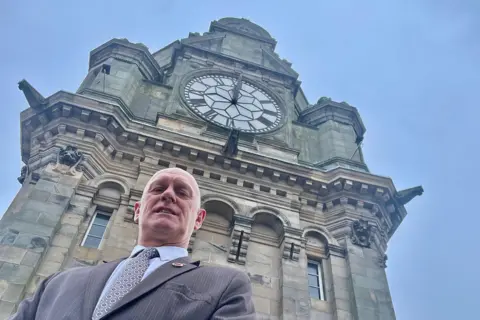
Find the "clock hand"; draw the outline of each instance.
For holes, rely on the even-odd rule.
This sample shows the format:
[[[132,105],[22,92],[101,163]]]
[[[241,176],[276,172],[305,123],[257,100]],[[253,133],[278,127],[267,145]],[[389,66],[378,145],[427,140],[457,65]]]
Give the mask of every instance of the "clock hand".
[[[242,75],[241,73],[238,77],[238,78],[233,90],[232,104],[237,104],[239,93],[240,90],[242,85]]]

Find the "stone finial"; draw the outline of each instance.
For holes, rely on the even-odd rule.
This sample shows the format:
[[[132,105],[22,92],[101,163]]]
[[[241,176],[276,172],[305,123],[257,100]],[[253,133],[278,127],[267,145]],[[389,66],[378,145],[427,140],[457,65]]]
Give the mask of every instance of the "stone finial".
[[[19,184],[23,184],[25,180],[29,173],[29,169],[27,165],[24,165],[21,170],[21,175],[16,179],[21,183]]]
[[[351,236],[350,236],[352,243],[362,247],[366,247],[369,248],[371,243],[372,235],[372,226],[370,226],[366,220],[360,219],[361,220],[354,221],[351,226]]]

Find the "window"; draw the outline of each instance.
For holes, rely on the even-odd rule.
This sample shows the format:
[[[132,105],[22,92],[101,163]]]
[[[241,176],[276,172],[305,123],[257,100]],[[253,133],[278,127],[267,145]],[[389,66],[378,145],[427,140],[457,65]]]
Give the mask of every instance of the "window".
[[[110,218],[110,213],[100,211],[96,211],[94,218],[88,230],[85,238],[83,242],[82,246],[92,248],[98,248],[100,244],[106,229],[106,227]]]
[[[313,260],[308,260],[308,281],[309,291],[310,297],[316,299],[321,300],[325,300],[324,288],[323,281],[322,267],[321,263]]]

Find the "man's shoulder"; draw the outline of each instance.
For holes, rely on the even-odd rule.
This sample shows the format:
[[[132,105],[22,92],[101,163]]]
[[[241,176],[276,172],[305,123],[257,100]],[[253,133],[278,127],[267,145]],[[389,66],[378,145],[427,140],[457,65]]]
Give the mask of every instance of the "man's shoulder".
[[[249,280],[249,278],[245,272],[241,270],[232,267],[226,266],[210,265],[204,264],[200,264],[199,268],[196,269],[200,272],[203,272],[212,276],[225,278],[225,277],[242,279]]]

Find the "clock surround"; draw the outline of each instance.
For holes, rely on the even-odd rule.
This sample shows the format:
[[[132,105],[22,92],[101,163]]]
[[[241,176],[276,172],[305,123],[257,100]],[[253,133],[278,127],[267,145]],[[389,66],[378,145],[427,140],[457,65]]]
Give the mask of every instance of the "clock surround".
[[[246,79],[242,74],[236,74],[214,71],[204,71],[196,73],[185,78],[181,87],[181,95],[184,102],[193,113],[207,121],[216,125],[228,129],[235,129],[242,132],[255,134],[272,132],[282,126],[285,117],[283,106],[271,91],[260,84],[250,79]]]

